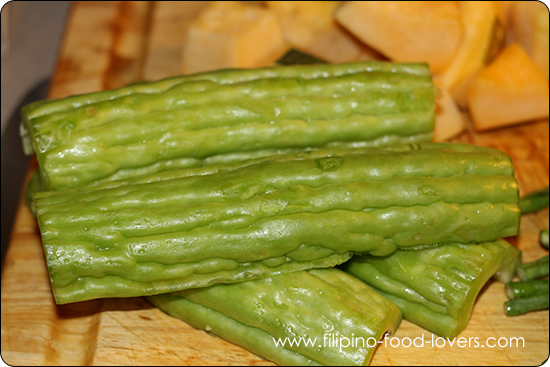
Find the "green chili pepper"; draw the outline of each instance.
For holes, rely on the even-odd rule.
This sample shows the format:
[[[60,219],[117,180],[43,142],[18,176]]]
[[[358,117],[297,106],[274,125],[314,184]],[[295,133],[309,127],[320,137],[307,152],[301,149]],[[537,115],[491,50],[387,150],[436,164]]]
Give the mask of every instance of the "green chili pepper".
[[[240,345],[258,355],[280,365],[368,365],[379,340],[388,332],[393,334],[401,320],[401,314],[397,306],[378,294],[358,279],[335,268],[297,272],[264,279],[232,284],[218,284],[210,287],[148,297],[150,302],[168,314],[184,321],[197,328],[209,331],[233,343]],[[276,342],[286,340],[286,344],[277,346]]]
[[[23,109],[22,135],[26,146],[32,146],[37,155],[42,181],[46,190],[65,190],[101,180],[113,180],[166,170],[205,165],[229,159],[247,159],[273,153],[279,149],[301,150],[311,148],[358,146],[381,146],[396,143],[429,141],[432,137],[435,118],[434,88],[427,64],[398,64],[375,62],[365,62],[352,64],[299,66],[246,70],[221,71],[188,77],[126,87],[116,90],[29,105]]]
[[[341,149],[277,156],[227,167],[223,166],[179,172],[180,177],[144,183],[109,183],[109,188],[91,187],[61,192],[35,193],[33,202],[39,223],[54,293],[58,304],[102,297],[126,297],[157,294],[223,282],[233,282],[269,276],[277,273],[337,265],[349,259],[352,252],[384,256],[402,247],[415,248],[439,243],[458,242],[465,243],[486,241],[516,234],[519,226],[518,189],[509,157],[498,151],[469,145],[429,143],[381,149]]]
[[[344,270],[364,281],[381,294],[399,306],[405,319],[443,337],[454,338],[466,327],[477,295],[489,278],[497,273],[499,279],[508,281],[512,278],[514,267],[520,259],[520,251],[503,240],[478,244],[453,244],[415,251],[397,251],[387,257],[362,256],[353,258],[342,266]]]

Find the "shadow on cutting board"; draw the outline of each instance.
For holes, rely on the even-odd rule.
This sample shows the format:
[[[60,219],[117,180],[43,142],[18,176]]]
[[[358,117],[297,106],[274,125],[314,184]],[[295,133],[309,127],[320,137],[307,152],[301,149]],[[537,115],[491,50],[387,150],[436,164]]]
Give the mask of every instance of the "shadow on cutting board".
[[[1,261],[0,265],[3,267],[6,252],[10,242],[13,226],[20,198],[24,189],[23,186],[26,173],[29,167],[30,156],[24,156],[19,130],[20,120],[21,122],[20,111],[21,107],[32,102],[47,98],[49,88],[50,80],[48,79],[37,84],[21,101],[11,117],[1,138],[1,249]]]

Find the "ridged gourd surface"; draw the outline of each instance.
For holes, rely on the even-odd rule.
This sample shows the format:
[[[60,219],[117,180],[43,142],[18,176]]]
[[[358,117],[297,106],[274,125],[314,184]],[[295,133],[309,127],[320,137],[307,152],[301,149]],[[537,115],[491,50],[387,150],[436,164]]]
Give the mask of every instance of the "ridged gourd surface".
[[[61,192],[35,193],[34,204],[40,227],[53,287],[59,302],[87,298],[148,295],[219,283],[266,277],[276,273],[344,263],[354,253],[384,256],[400,248],[415,248],[451,242],[467,243],[489,241],[516,234],[519,226],[518,189],[511,161],[505,154],[491,149],[468,145],[426,143],[374,149],[364,148],[323,150],[278,156],[226,166],[212,166],[210,170],[194,169],[175,171],[170,178],[149,176],[145,183],[111,182],[109,187],[87,187]]]
[[[114,180],[167,170],[200,166],[306,149],[333,147],[382,146],[398,143],[431,141],[435,119],[435,91],[427,64],[397,64],[371,61],[350,64],[276,67],[250,70],[228,70],[175,78],[57,100],[37,102],[23,108],[22,136],[28,152],[36,152],[43,186],[48,190],[65,190],[101,180]]]

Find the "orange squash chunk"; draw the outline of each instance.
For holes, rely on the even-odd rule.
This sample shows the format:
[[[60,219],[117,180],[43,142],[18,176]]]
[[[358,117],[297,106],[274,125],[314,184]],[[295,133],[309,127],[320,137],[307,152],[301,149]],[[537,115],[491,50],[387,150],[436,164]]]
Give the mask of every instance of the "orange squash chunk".
[[[549,114],[549,84],[545,77],[519,44],[513,43],[505,48],[492,63],[487,66],[474,78],[469,87],[467,97],[469,110],[476,130],[487,130],[537,119],[548,118]]]
[[[269,65],[288,50],[282,29],[276,16],[270,10],[256,6],[249,5],[236,1],[213,1],[206,8],[192,23],[189,28],[184,49],[182,73],[194,73],[225,68],[249,68]]]
[[[465,130],[466,126],[465,118],[455,102],[450,92],[442,89],[439,89],[440,94],[436,101],[436,118],[433,141],[437,142],[450,140],[452,138],[458,135]]]
[[[463,36],[456,52],[451,62],[446,69],[434,76],[437,84],[452,94],[457,105],[464,108],[467,104],[466,97],[468,86],[474,76],[495,57],[504,45],[504,35],[503,20],[498,7],[496,3],[491,1],[459,1],[458,5],[463,26]]]
[[[350,1],[343,4],[335,13],[335,18],[340,24],[365,43],[383,54],[393,61],[402,62],[428,62],[433,73],[437,73],[445,69],[452,59],[462,37],[462,25],[459,8],[454,1]]]

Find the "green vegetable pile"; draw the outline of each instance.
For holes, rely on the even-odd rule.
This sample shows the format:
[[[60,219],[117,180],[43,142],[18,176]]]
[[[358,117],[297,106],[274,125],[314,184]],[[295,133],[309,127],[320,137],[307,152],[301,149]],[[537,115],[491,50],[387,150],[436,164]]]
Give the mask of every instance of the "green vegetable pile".
[[[397,329],[402,317],[442,336],[455,337],[465,328],[478,292],[491,277],[510,285],[521,253],[501,238],[518,234],[521,213],[518,186],[510,158],[497,150],[456,143],[429,143],[434,131],[435,90],[426,64],[404,64],[377,62],[330,65],[277,66],[259,69],[218,71],[137,84],[115,90],[34,103],[23,109],[22,137],[28,154],[35,151],[40,168],[29,186],[27,201],[37,216],[53,292],[58,305],[97,298],[144,296],[164,312],[229,340],[279,364],[364,364],[371,360],[376,344],[331,349],[300,345],[276,346],[273,341],[288,338],[323,338],[329,331],[376,341]],[[516,299],[534,291],[517,289],[510,290]]]
[[[524,314],[533,311],[548,309],[550,304],[549,281],[548,277],[550,272],[549,256],[547,255],[537,260],[531,262],[516,264],[515,273],[520,280],[507,283],[505,289],[506,295],[509,301],[505,302],[504,307],[506,315],[511,316],[515,316]],[[529,194],[521,198],[519,204],[522,214],[527,214],[535,212],[549,206],[549,187],[545,188]],[[540,231],[539,237],[541,245],[548,249],[548,228]]]

